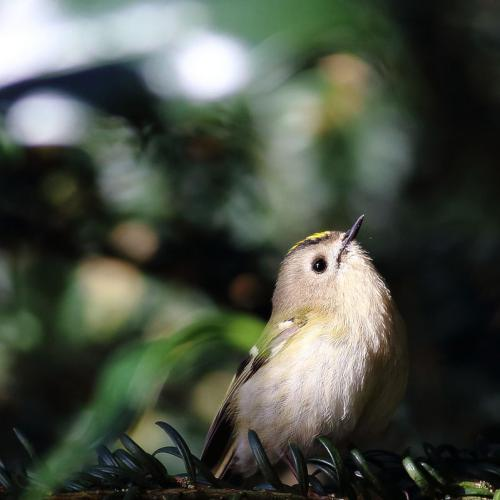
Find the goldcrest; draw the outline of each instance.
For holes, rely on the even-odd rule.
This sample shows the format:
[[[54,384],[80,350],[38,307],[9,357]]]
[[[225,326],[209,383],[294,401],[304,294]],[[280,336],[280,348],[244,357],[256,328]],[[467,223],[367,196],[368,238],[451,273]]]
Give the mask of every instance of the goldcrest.
[[[362,215],[347,232],[328,231],[311,235],[293,246],[282,261],[272,301],[272,313],[260,339],[237,371],[224,400],[208,432],[202,458],[218,477],[224,477],[228,472],[248,476],[256,473],[256,465],[248,441],[248,429],[256,430],[272,463],[278,462],[287,451],[289,442],[295,442],[307,456],[313,451],[315,438],[320,435],[327,435],[338,445],[363,442],[383,431],[405,391],[408,371],[406,335],[387,285],[375,268],[369,256],[355,239],[363,220]]]

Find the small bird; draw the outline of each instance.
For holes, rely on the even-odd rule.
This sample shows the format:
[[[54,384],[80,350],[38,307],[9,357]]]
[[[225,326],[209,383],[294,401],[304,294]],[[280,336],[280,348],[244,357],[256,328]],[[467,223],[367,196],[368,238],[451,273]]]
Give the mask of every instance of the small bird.
[[[365,441],[383,431],[405,391],[408,369],[405,332],[389,290],[367,254],[355,239],[363,221],[363,214],[347,232],[329,231],[313,234],[293,246],[282,261],[272,301],[272,313],[261,337],[237,371],[224,400],[208,432],[202,458],[218,477],[236,474],[248,477],[256,473],[256,465],[248,441],[248,429],[256,430],[272,464],[285,457],[289,442],[295,442],[306,455],[313,453],[315,438],[320,435],[329,436],[338,446]]]

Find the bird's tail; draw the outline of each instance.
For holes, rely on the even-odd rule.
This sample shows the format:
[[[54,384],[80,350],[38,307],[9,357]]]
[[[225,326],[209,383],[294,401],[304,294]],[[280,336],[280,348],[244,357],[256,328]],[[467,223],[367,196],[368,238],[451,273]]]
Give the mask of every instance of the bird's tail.
[[[212,469],[213,474],[220,479],[228,479],[231,474],[230,474],[234,459],[236,448],[236,444],[234,441],[229,448],[216,465]]]

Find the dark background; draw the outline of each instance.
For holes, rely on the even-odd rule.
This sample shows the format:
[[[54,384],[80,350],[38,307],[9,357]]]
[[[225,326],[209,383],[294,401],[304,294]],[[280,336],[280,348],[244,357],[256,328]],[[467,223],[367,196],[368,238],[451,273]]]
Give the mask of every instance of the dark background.
[[[56,444],[101,389],[101,374],[116,362],[116,353],[166,339],[179,329],[215,313],[250,322],[249,314],[265,322],[270,312],[270,298],[280,258],[294,242],[317,230],[346,228],[362,212],[367,216],[359,238],[388,282],[408,327],[411,353],[411,375],[408,393],[398,417],[392,445],[399,448],[425,440],[470,445],[478,435],[494,436],[499,434],[500,231],[499,227],[500,9],[494,2],[350,2],[312,1],[147,3],[118,1],[108,3],[44,0],[20,13],[5,6],[0,31],[3,48],[16,56],[0,66],[0,436],[3,455],[16,455],[12,426],[20,428],[42,454]],[[148,449],[159,447],[152,422],[159,417],[175,423],[197,450],[240,356],[262,325],[254,322],[247,332],[242,326],[235,343],[206,345],[201,356],[183,362],[182,374],[113,421],[117,431],[127,429]],[[32,66],[20,64],[31,55]]]

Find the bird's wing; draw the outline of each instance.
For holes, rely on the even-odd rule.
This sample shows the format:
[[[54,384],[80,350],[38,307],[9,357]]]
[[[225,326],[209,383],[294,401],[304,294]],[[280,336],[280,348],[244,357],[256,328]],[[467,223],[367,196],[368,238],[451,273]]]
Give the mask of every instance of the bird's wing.
[[[240,386],[250,377],[249,372],[249,365],[252,364],[252,357],[250,354],[240,365],[229,387],[223,402],[216,415],[208,431],[201,459],[205,464],[211,468],[217,477],[222,477],[231,460],[234,451],[233,447],[234,443],[234,422],[230,407],[230,404],[235,393]]]
[[[250,350],[250,354],[240,365],[230,385],[223,402],[208,431],[201,458],[203,462],[213,470],[216,476],[222,477],[228,469],[235,451],[234,415],[231,406],[232,400],[240,387],[245,383],[263,366],[282,349],[288,339],[301,330],[308,320],[304,317],[290,319],[277,323],[273,326],[268,325],[258,343]]]

